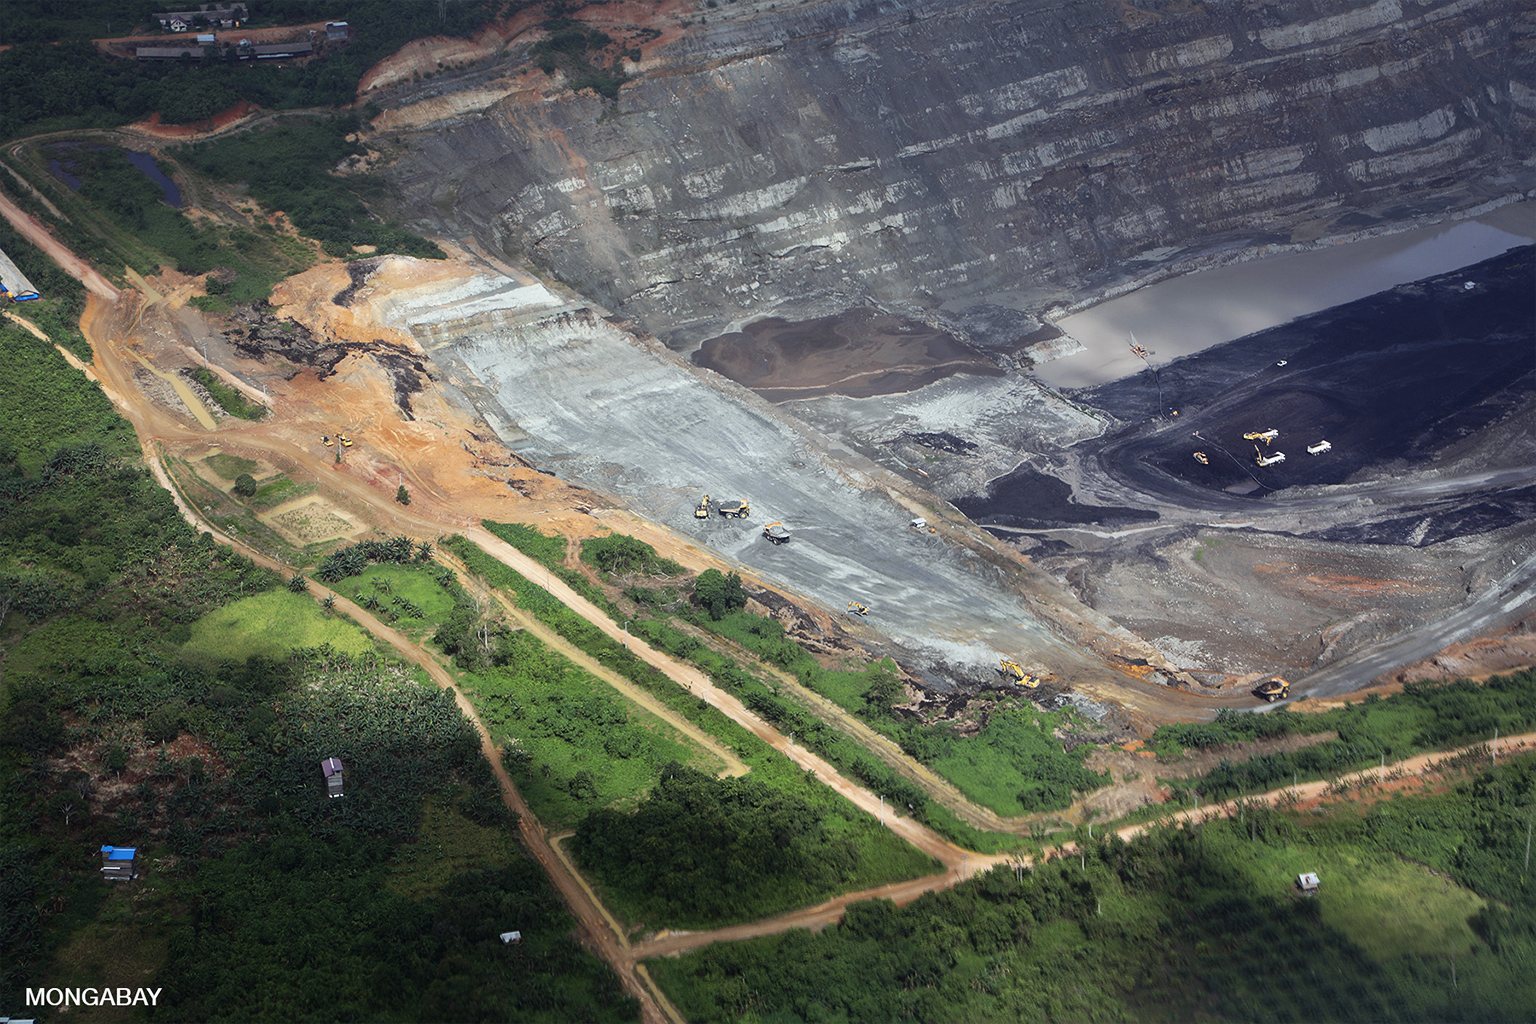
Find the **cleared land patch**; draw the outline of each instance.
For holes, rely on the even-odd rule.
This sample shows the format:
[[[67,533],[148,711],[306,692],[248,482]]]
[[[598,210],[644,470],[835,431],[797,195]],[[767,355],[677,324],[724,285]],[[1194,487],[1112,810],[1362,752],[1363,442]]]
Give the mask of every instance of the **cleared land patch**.
[[[311,597],[274,590],[234,602],[207,614],[192,625],[192,637],[183,647],[184,652],[222,659],[242,660],[255,655],[281,657],[297,649],[318,647],[326,644],[347,654],[362,655],[374,649],[371,638],[354,623],[326,615]]]

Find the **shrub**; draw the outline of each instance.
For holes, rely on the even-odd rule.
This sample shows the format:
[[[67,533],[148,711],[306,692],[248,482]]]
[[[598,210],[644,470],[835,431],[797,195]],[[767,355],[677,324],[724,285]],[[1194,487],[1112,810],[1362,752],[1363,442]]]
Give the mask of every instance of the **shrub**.
[[[745,606],[747,598],[739,574],[733,572],[725,576],[713,568],[702,573],[695,582],[694,595],[695,601],[709,612],[711,619],[718,621],[731,611]]]
[[[612,534],[605,537],[590,539],[583,542],[581,550],[582,559],[605,573],[620,576],[635,573],[677,575],[683,571],[681,566],[672,560],[661,558],[652,546],[633,537],[621,534]]]
[[[181,730],[183,722],[183,711],[179,705],[165,705],[156,709],[146,718],[144,728],[146,739],[152,742],[163,743],[175,740]]]
[[[235,480],[233,488],[234,493],[242,497],[250,497],[256,494],[257,484],[254,478],[249,473],[241,473]]]

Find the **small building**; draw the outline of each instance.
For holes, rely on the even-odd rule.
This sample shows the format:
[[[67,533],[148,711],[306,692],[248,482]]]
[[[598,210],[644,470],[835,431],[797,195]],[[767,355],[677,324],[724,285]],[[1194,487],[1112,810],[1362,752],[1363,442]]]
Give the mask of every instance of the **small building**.
[[[326,25],[326,37],[328,41],[335,41],[344,42],[349,39],[349,26],[347,22],[328,22]]]
[[[164,31],[183,32],[195,25],[228,28],[237,27],[249,19],[246,3],[200,3],[197,10],[170,11],[154,14],[154,18]]]
[[[178,60],[184,57],[199,59],[205,55],[202,46],[181,46],[139,46],[135,48],[135,55],[138,60]]]
[[[209,46],[216,45],[216,36],[211,33],[199,33],[196,38],[198,46]]]
[[[100,849],[102,857],[101,873],[105,879],[115,881],[129,881],[137,878],[136,863],[136,848],[121,848],[104,844]]]
[[[499,937],[504,944],[517,944],[521,942],[522,938],[520,931],[510,931],[505,933],[501,933]]]
[[[1296,886],[1306,895],[1315,895],[1319,892],[1320,880],[1318,873],[1313,872],[1298,874]]]
[[[313,52],[313,44],[306,42],[295,42],[278,44],[255,45],[248,47],[241,47],[239,53],[241,57],[252,56],[259,60],[310,57]]]
[[[344,796],[343,787],[343,763],[337,758],[332,757],[321,761],[321,767],[325,782],[327,794],[330,798],[338,798]]]
[[[40,297],[36,289],[20,271],[4,252],[0,250],[0,293],[17,302],[33,300]]]

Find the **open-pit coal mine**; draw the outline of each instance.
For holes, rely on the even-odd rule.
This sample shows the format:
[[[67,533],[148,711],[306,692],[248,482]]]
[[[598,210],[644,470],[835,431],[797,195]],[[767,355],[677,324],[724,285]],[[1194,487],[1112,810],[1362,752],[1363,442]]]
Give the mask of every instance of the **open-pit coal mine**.
[[[1282,0],[1264,6],[853,0],[847,3],[732,3],[648,49],[614,99],[547,85],[522,45],[442,77],[378,90],[376,128],[395,137],[402,218],[478,253],[484,272],[449,296],[421,295],[392,304],[392,324],[412,332],[492,427],[529,463],[599,491],[811,603],[872,606],[858,630],[940,693],[991,683],[1000,655],[1019,660],[1089,697],[1171,717],[1254,703],[1242,680],[1283,670],[1300,696],[1327,671],[1365,687],[1377,668],[1349,669],[1356,651],[1398,643],[1402,653],[1494,628],[1519,610],[1488,596],[1528,589],[1536,531],[1528,515],[1536,481],[1529,246],[1251,335],[1092,388],[1062,393],[1037,381],[1030,368],[1082,348],[1053,324],[1068,312],[1177,274],[1480,215],[1536,196],[1536,20],[1498,0]],[[702,494],[751,502],[752,519],[693,518]],[[558,288],[525,279],[502,261],[537,266]],[[788,528],[788,543],[767,543],[764,523]]]

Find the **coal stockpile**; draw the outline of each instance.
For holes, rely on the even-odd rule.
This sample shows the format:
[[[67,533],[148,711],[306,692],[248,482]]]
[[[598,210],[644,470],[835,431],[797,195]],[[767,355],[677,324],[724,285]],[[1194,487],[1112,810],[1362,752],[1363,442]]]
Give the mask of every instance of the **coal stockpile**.
[[[1436,544],[1448,539],[1486,533],[1536,519],[1536,488],[1523,488],[1477,500],[1452,502],[1406,510],[1404,515],[1372,523],[1342,525],[1304,535],[1316,539],[1357,543],[1388,544],[1421,547]]]
[[[1135,425],[1106,446],[1101,458],[1114,475],[1150,490],[1160,490],[1156,477],[1173,477],[1197,487],[1259,495],[1290,486],[1344,483],[1362,472],[1389,464],[1409,467],[1426,464],[1447,445],[1471,435],[1525,404],[1536,391],[1536,329],[1533,325],[1531,281],[1536,273],[1536,246],[1523,246],[1478,264],[1402,286],[1212,348],[1161,367],[1073,395]],[[1257,462],[1283,452],[1286,458],[1263,467]],[[1277,431],[1268,441],[1243,434]],[[1160,387],[1164,417],[1155,422]],[[1308,453],[1326,439],[1329,449]]]

